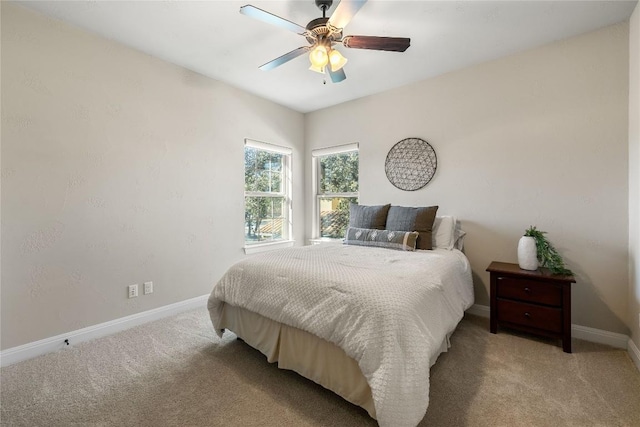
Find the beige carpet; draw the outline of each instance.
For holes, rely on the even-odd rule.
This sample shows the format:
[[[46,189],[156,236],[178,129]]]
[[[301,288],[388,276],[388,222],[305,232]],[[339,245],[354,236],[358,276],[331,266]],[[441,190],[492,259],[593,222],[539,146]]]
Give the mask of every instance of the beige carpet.
[[[1,372],[0,421],[3,426],[376,426],[364,411],[292,372],[280,370],[267,362],[265,357],[228,333],[222,341],[215,337],[205,309],[198,309],[4,368]],[[540,339],[503,332],[493,335],[488,332],[488,319],[469,316],[462,321],[453,337],[450,351],[442,355],[431,371],[430,405],[421,426],[640,426],[640,375],[625,351],[574,339],[574,354],[564,354],[560,347]]]

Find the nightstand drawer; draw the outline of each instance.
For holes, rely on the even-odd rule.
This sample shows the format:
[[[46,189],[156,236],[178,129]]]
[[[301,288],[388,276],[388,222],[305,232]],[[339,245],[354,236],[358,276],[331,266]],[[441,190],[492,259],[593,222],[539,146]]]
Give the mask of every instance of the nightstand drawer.
[[[497,302],[498,314],[498,321],[511,323],[552,332],[562,333],[562,310],[558,308],[546,307],[530,304],[513,301],[499,299]]]
[[[523,301],[555,306],[562,306],[562,290],[560,286],[555,286],[550,284],[537,282],[532,280],[517,278],[506,276],[499,276],[497,279],[497,298],[515,299]]]

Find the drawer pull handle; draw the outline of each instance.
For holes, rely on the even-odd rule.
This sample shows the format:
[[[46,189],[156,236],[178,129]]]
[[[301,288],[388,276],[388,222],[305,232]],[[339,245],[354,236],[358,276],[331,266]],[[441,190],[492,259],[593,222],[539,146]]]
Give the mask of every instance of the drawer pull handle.
[[[524,290],[526,293],[530,293],[531,291],[529,287],[525,287]]]
[[[525,311],[524,316],[529,319],[531,317],[530,313],[526,312]]]

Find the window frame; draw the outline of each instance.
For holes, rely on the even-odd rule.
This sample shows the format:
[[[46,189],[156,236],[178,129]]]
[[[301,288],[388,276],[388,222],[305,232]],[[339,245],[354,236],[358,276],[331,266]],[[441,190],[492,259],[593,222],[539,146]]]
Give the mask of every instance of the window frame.
[[[293,150],[291,148],[263,142],[247,138],[244,139],[243,157],[247,148],[251,148],[259,150],[282,155],[283,163],[282,161],[281,192],[248,191],[244,190],[243,207],[243,213],[245,217],[243,224],[244,252],[248,254],[274,249],[293,246],[294,242],[293,238],[292,215],[292,184],[291,180],[292,154]],[[246,240],[246,197],[284,198],[284,204],[282,212],[283,220],[282,238],[265,241],[258,241],[251,243]],[[245,176],[246,178],[246,163],[244,167]]]
[[[314,196],[313,200],[312,231],[312,237],[309,243],[316,244],[326,242],[333,243],[342,241],[344,238],[339,238],[321,237],[320,222],[320,216],[321,199],[326,198],[345,198],[354,197],[359,200],[360,155],[358,142],[341,145],[322,148],[312,150],[312,162],[313,192]],[[328,156],[342,154],[352,152],[358,152],[358,192],[320,193],[321,169],[319,165],[320,158]]]

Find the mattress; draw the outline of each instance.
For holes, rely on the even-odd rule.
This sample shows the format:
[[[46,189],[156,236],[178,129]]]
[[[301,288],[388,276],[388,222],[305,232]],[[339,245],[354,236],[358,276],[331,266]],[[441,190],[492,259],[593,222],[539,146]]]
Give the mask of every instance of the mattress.
[[[341,390],[342,385],[322,378],[303,366],[314,366],[299,355],[294,357],[298,362],[282,361],[283,345],[260,348],[267,337],[252,339],[250,343],[279,364],[298,363],[293,369],[365,408],[383,426],[416,426],[423,417],[428,404],[429,368],[447,344],[447,340],[468,307],[474,302],[469,262],[461,252],[442,250],[411,252],[394,251],[389,249],[351,246],[318,245],[270,252],[249,258],[234,265],[214,287],[209,302],[209,310],[214,327],[219,336],[227,327],[246,339],[242,326],[224,324],[230,306],[241,308],[299,332],[304,332],[335,346],[356,363],[369,386],[373,404],[373,411],[366,397]],[[295,352],[302,348],[295,339],[281,341]],[[280,338],[291,331],[280,328]]]

